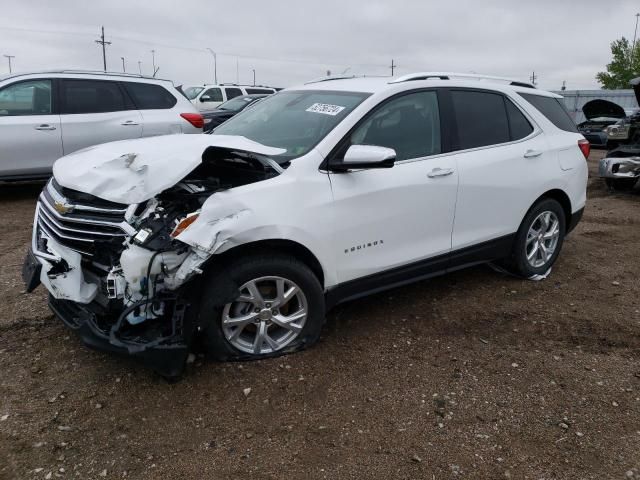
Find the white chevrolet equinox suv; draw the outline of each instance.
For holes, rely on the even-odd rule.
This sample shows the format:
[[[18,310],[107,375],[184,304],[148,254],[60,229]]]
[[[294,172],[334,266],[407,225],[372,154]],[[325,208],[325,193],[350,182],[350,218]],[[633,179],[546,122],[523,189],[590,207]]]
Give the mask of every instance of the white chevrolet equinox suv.
[[[31,249],[24,263],[23,276],[29,292],[42,283],[49,292],[52,311],[90,347],[137,356],[165,376],[178,376],[190,351],[205,349],[219,360],[258,359],[295,351],[318,341],[326,311],[337,303],[484,262],[495,262],[522,278],[546,274],[557,259],[566,235],[581,218],[586,196],[588,142],[578,133],[558,96],[525,84],[499,78],[445,73],[418,73],[395,79],[383,78],[326,79],[277,93],[218,127],[211,135],[175,135],[104,144],[60,158],[37,204]]]
[[[171,81],[128,74],[65,70],[37,73],[19,73],[0,79],[0,180],[25,180],[50,176],[54,161],[60,157],[92,145],[120,140],[179,133],[203,133],[203,118],[185,97],[173,85]]]

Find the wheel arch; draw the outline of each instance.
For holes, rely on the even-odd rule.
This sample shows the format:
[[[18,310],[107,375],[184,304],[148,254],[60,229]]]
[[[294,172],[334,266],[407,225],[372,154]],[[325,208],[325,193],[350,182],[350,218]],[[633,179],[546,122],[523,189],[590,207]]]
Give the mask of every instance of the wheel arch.
[[[279,253],[293,256],[307,265],[318,279],[323,289],[325,286],[325,273],[321,263],[315,255],[305,246],[295,241],[287,239],[261,239],[236,246],[225,251],[219,254],[212,255],[210,259],[211,265],[220,261],[227,263],[246,255],[267,254]]]
[[[531,205],[523,217],[523,220],[532,208],[542,200],[548,198],[556,200],[562,207],[565,214],[565,227],[568,229],[571,224],[572,226],[572,208],[571,201],[568,195],[563,190],[559,189],[551,189],[539,196]]]

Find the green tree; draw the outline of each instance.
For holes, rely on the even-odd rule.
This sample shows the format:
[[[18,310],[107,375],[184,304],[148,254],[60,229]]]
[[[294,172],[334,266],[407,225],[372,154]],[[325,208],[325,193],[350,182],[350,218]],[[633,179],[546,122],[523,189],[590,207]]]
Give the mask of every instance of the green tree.
[[[626,37],[623,37],[611,43],[612,61],[606,67],[607,71],[597,73],[596,78],[601,85],[603,89],[622,89],[631,88],[629,83],[633,78],[640,77],[640,42],[637,42],[635,50]]]

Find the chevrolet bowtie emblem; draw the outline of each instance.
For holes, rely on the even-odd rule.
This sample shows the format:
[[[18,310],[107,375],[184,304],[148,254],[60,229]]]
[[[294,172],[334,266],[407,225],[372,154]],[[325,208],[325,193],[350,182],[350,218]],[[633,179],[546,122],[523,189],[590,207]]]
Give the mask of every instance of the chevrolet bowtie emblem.
[[[70,212],[73,210],[73,206],[67,204],[63,202],[57,201],[54,202],[54,207],[57,212],[61,214],[65,214]]]

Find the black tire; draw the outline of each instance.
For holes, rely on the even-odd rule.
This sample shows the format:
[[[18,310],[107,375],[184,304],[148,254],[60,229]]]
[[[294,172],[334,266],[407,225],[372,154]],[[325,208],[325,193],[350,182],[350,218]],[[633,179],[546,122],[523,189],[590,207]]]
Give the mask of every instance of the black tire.
[[[508,269],[515,274],[527,278],[546,273],[556,260],[561,250],[566,232],[566,218],[564,210],[558,201],[551,198],[545,198],[536,203],[529,211],[522,222],[517,233],[512,252],[507,264]],[[556,247],[552,255],[543,265],[536,267],[530,264],[527,258],[526,251],[527,234],[537,218],[545,211],[553,212],[558,219],[559,227],[559,235]]]
[[[202,330],[202,343],[208,355],[217,360],[222,361],[255,360],[279,356],[301,350],[318,342],[325,317],[325,304],[323,290],[319,280],[307,265],[291,256],[276,253],[239,258],[224,265],[224,270],[212,271],[204,281],[199,317]],[[225,305],[234,301],[240,294],[239,288],[247,282],[259,277],[275,276],[284,278],[293,282],[298,286],[306,299],[308,312],[303,328],[294,339],[283,348],[269,353],[250,353],[237,349],[225,336],[222,325],[222,317]]]
[[[633,189],[638,180],[635,178],[607,178],[605,180],[608,188],[614,191],[629,191]]]

